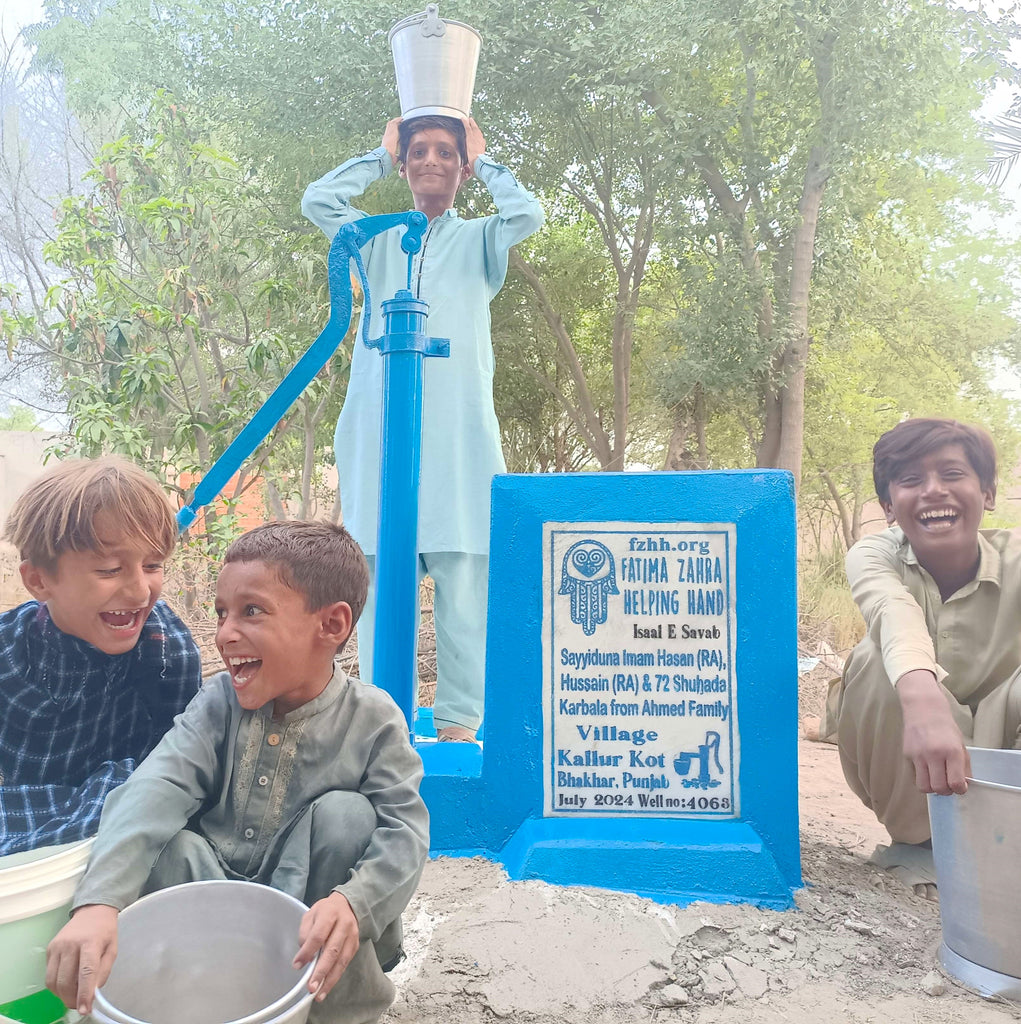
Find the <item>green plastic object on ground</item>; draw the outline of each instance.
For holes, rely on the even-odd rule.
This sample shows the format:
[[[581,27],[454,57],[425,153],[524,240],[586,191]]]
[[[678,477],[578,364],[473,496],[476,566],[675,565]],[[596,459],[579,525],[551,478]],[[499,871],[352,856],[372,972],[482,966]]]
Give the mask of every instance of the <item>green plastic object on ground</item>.
[[[62,1000],[47,990],[42,990],[24,998],[0,1005],[0,1024],[10,1021],[20,1024],[63,1024],[67,1012]]]

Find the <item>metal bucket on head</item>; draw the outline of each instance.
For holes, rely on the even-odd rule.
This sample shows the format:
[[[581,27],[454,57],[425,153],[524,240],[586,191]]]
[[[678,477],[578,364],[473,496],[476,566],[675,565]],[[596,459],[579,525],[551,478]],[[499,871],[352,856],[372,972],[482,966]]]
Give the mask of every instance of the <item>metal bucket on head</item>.
[[[987,995],[1021,1000],[1021,886],[1018,882],[1018,867],[1021,862],[1021,751],[969,748],[972,772],[968,790],[963,796],[929,796],[929,809],[943,933],[940,958],[944,967],[966,984]]]
[[[307,907],[293,897],[264,885],[240,881],[215,880],[185,883],[150,894],[122,911],[118,920],[118,955],[108,980],[96,994],[92,1017],[101,1024],[284,1024],[305,1024],[314,995],[306,988],[315,962],[298,971],[291,965],[298,948],[298,929]]]
[[[388,38],[392,51],[402,117],[406,119],[428,115],[442,115],[457,118],[467,118],[470,113],[482,36],[465,23],[439,18],[437,4],[429,4],[426,10],[401,20],[391,28]]]

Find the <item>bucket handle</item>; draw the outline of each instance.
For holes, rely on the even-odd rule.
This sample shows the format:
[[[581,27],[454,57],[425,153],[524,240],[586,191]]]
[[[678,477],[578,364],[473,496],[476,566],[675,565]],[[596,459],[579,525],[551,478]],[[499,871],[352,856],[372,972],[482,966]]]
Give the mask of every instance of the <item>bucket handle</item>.
[[[438,16],[438,5],[434,3],[429,3],[426,8],[426,15],[425,19],[421,24],[421,35],[426,38],[433,37],[442,37],[446,31],[446,23]]]
[[[1013,793],[1021,793],[1021,787],[1012,786],[1007,784],[993,782],[988,780],[966,777],[966,780],[969,785],[976,785]]]

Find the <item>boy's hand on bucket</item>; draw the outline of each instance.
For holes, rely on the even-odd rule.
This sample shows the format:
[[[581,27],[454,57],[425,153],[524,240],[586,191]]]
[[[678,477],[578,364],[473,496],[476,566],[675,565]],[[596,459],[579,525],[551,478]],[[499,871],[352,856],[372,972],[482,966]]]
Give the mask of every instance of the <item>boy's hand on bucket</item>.
[[[473,174],[476,158],[486,152],[486,143],[482,132],[475,119],[470,117],[462,119],[465,127],[466,139],[465,138],[467,160],[469,168]]]
[[[399,128],[402,118],[396,117],[388,121],[383,135],[381,144],[389,153],[395,166],[399,163]]]
[[[309,982],[309,990],[317,993],[316,1000],[322,1001],[340,978],[360,947],[358,922],[346,898],[338,892],[332,892],[329,896],[316,902],[303,917],[299,929],[300,948],[294,960],[294,966],[300,970],[319,953],[319,958]]]
[[[118,910],[110,906],[97,904],[84,906],[75,910],[71,919],[48,945],[45,983],[67,1006],[76,1008],[78,1013],[86,1017],[91,1011],[95,991],[105,983],[111,971],[117,953],[117,924]]]
[[[949,704],[932,672],[925,670],[913,670],[902,675],[896,683],[903,716],[903,753],[914,764],[917,788],[924,792],[942,795],[961,794],[968,789],[967,778],[971,774],[970,761],[964,738],[951,713]]]

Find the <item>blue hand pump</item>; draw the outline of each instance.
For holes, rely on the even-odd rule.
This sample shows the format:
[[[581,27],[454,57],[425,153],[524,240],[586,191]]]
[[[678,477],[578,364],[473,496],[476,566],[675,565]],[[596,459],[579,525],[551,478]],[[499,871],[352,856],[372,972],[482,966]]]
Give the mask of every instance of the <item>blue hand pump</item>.
[[[341,343],[350,323],[352,307],[349,261],[354,262],[362,285],[365,311],[361,335],[365,346],[379,350],[384,360],[380,488],[376,572],[376,627],[373,654],[374,681],[392,695],[402,710],[413,735],[415,661],[418,593],[417,561],[418,495],[420,474],[423,362],[426,356],[449,357],[449,341],[425,335],[428,305],[411,293],[412,257],[420,251],[428,220],[422,212],[411,212],[367,217],[340,227],[329,250],[328,269],[331,315],[325,328],[197,485],[191,501],[177,512],[178,529],[183,532],[195,519],[200,508],[216,497],[241,465],[270,432]],[[360,249],[374,236],[401,224],[407,226],[400,245],[408,257],[408,287],[382,303],[385,330],[380,338],[370,339],[371,296]]]

